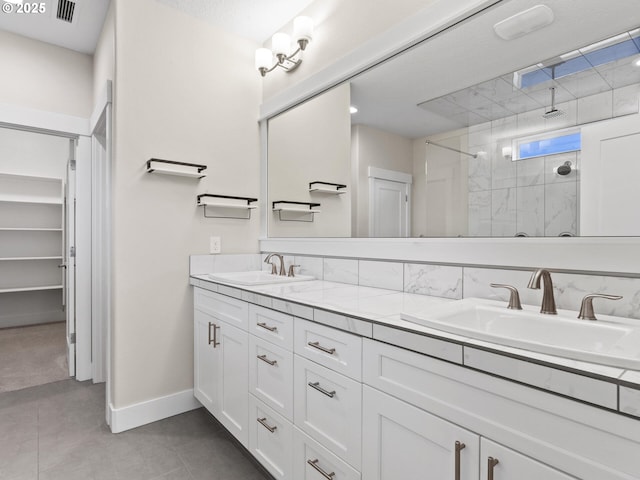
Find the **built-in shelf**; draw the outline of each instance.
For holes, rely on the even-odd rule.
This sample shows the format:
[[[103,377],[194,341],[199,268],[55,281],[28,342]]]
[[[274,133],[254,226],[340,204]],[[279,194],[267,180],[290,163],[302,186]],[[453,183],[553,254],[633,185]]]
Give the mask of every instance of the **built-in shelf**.
[[[0,227],[0,231],[4,231],[27,232],[61,232],[64,231],[60,228],[49,228],[27,227],[16,227],[6,228]]]
[[[332,183],[326,182],[315,181],[309,183],[309,192],[329,194],[343,194],[347,192],[346,188],[347,186],[343,184]]]
[[[9,203],[33,204],[52,205],[62,205],[63,203],[61,199],[47,199],[39,198],[28,196],[21,196],[17,195],[13,196],[6,196],[0,195],[0,202]]]
[[[204,214],[205,218],[226,218],[249,219],[251,215],[251,210],[256,209],[256,205],[251,204],[257,202],[258,198],[212,194],[201,194],[197,196],[197,206],[204,206]],[[207,207],[212,208],[216,213],[212,215],[207,215]],[[248,215],[242,216],[237,216],[237,211],[246,211]]]
[[[46,286],[26,287],[20,287],[4,289],[0,289],[0,293],[28,292],[42,291],[47,290],[59,290],[63,288],[63,285],[50,285]]]
[[[20,261],[41,260],[62,260],[63,256],[36,256],[38,257],[32,256],[34,257],[0,257],[0,261]]]
[[[180,162],[176,161],[151,158],[146,163],[146,168],[148,173],[155,173],[169,175],[182,176],[196,178],[202,178],[206,176],[206,173],[202,173],[207,169],[207,166],[199,164]]]
[[[278,213],[280,221],[300,221],[313,222],[314,216],[315,213],[319,213],[322,211],[315,207],[320,207],[321,203],[309,202],[287,201],[274,201],[272,204],[272,210]]]

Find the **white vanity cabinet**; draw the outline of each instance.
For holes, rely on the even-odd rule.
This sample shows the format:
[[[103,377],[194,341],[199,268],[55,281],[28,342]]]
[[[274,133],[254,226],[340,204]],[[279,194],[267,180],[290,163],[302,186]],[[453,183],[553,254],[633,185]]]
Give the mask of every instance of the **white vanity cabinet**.
[[[194,374],[194,395],[244,446],[248,446],[248,335],[248,304],[239,300],[202,289],[194,289],[194,349],[195,353]]]
[[[576,480],[576,477],[570,476],[510,449],[482,437],[480,451],[480,463],[481,469],[480,480],[508,480],[512,479],[523,480]]]
[[[480,456],[480,439],[478,435],[437,417],[398,399],[365,385],[363,389],[363,454],[362,475],[365,480],[394,480],[398,479],[417,480],[423,478],[443,480],[479,480],[478,464]],[[506,477],[521,480],[520,476]]]

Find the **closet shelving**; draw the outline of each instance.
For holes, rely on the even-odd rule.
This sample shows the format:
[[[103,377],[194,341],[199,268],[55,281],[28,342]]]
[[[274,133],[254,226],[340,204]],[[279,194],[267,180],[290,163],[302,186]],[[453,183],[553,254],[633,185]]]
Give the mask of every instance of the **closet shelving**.
[[[12,326],[41,321],[56,321],[62,319],[62,305],[63,273],[59,266],[63,260],[63,206],[62,179],[54,178],[0,173],[0,301],[6,308],[0,314],[0,327]]]

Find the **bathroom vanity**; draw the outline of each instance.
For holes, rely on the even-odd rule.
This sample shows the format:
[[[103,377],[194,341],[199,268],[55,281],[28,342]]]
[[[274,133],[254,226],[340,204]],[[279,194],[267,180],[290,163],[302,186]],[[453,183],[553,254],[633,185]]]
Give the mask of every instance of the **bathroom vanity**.
[[[196,397],[276,479],[342,480],[423,479],[481,480],[640,479],[640,373],[481,341],[411,323],[400,318],[400,312],[422,312],[441,307],[452,300],[318,280],[278,285],[235,286],[200,275],[191,275],[190,282],[194,287],[194,391]]]

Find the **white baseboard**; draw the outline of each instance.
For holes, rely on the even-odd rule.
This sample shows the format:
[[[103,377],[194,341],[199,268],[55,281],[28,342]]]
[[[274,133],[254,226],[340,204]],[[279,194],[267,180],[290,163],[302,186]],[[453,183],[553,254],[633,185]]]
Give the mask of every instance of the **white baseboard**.
[[[160,420],[201,407],[201,404],[197,401],[193,395],[193,389],[190,389],[121,408],[114,408],[112,404],[109,405],[110,417],[110,424],[112,433],[119,433],[128,430]]]

